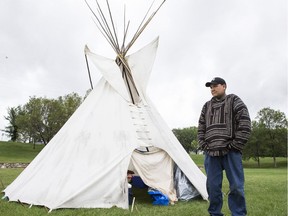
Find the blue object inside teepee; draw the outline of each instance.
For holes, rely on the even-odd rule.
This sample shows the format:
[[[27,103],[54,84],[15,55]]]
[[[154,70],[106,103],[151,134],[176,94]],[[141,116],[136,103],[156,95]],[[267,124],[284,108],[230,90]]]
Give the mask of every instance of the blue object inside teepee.
[[[153,190],[149,190],[148,193],[152,198],[153,199],[153,203],[151,204],[156,205],[161,205],[168,206],[169,204],[169,198],[165,195],[159,191],[157,190],[151,189]]]

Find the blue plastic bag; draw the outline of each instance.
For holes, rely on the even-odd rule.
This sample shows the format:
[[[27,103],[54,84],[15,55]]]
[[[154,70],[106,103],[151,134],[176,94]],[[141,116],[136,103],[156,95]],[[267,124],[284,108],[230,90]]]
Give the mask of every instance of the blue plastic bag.
[[[151,189],[153,190],[149,190],[148,193],[152,198],[153,200],[152,204],[155,205],[161,205],[168,206],[169,204],[169,198],[165,195],[159,191],[157,190]]]

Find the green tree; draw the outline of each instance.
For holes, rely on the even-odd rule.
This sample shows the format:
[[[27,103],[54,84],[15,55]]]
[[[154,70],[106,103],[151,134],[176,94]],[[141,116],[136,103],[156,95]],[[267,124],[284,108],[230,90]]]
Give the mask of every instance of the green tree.
[[[191,143],[191,150],[197,154],[198,152],[198,146],[199,148],[198,143],[197,139],[194,139]]]
[[[260,157],[264,157],[267,153],[268,152],[267,147],[267,143],[266,145],[267,139],[267,135],[265,131],[265,125],[261,124],[260,124],[256,121],[252,121],[252,129],[250,137],[248,142],[245,147],[243,151],[243,159],[246,160],[251,158],[256,161],[257,161],[258,165],[259,168],[260,166]]]
[[[51,99],[45,99],[47,98],[43,99],[42,113],[43,131],[41,134],[39,130],[39,132],[41,139],[42,140],[44,144],[46,144],[50,141],[63,125],[66,121],[67,119],[65,115],[65,110],[60,101],[59,100]]]
[[[82,98],[76,93],[72,93],[67,95],[58,97],[57,99],[50,99],[39,97],[30,97],[29,101],[24,105],[18,107],[17,114],[17,118],[15,118],[15,124],[17,127],[17,132],[19,135],[17,139],[24,142],[28,142],[33,143],[40,142],[45,144],[45,145],[49,142],[65,123],[79,106],[82,102]]]
[[[43,142],[45,145],[47,142],[45,136],[45,119],[47,115],[46,111],[47,111],[46,107],[47,101],[49,99],[43,98],[38,98],[34,97],[30,97],[29,102],[25,104],[22,108],[22,115],[23,115],[21,119],[22,120],[21,125],[19,121],[18,120],[18,125],[21,131],[21,133],[26,133],[30,135],[33,142],[33,143],[38,142]]]
[[[19,134],[18,141],[23,142],[35,143],[38,139],[35,140],[35,137],[37,133],[34,130],[30,121],[30,116],[25,108],[22,105],[19,110],[19,114],[17,117],[16,124],[17,124],[19,129],[18,132]],[[34,147],[35,149],[35,146]]]
[[[8,111],[8,115],[3,117],[9,122],[9,123],[7,127],[2,131],[6,133],[7,133],[11,140],[12,141],[14,142],[17,141],[19,135],[18,131],[18,127],[16,123],[16,121],[19,111],[20,108],[18,107],[10,107],[12,108],[8,108],[7,113]]]
[[[259,120],[259,124],[264,126],[264,131],[266,135],[267,133],[267,142],[269,147],[269,151],[267,156],[269,156],[273,157],[274,165],[274,167],[277,167],[276,158],[277,156],[281,156],[284,150],[285,151],[287,155],[287,119],[285,115],[285,113],[281,112],[278,110],[277,111],[272,109],[268,107],[269,108],[264,108],[259,111],[257,117],[255,118]],[[284,138],[285,136],[284,134],[286,134],[286,139]]]
[[[66,95],[63,97],[59,97],[58,100],[60,102],[63,109],[63,116],[62,120],[64,121],[62,125],[65,123],[80,105],[82,103],[83,99],[76,93],[73,93]]]
[[[191,145],[194,140],[198,141],[197,140],[197,127],[188,127],[186,128],[178,129],[174,129],[172,130],[176,137],[182,145],[187,152],[195,151],[196,150],[194,146]]]

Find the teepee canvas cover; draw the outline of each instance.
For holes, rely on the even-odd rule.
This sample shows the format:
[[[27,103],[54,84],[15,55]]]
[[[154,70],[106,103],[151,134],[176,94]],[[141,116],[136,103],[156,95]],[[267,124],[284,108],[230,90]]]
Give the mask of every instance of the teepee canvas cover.
[[[121,56],[123,63],[128,65],[130,79],[123,82],[123,70],[117,61],[94,54],[86,47],[85,52],[99,70],[103,76],[82,104],[54,137],[21,174],[3,191],[10,201],[18,201],[29,204],[47,206],[50,210],[60,208],[109,208],[113,206],[128,208],[127,170],[132,166],[147,185],[160,191],[168,196],[171,201],[176,201],[177,199],[173,183],[173,167],[175,162],[203,198],[207,200],[208,196],[206,190],[206,177],[195,164],[163,120],[146,94],[146,88],[156,53],[158,42],[158,38],[139,51],[129,56]],[[133,94],[137,96],[131,100]]]

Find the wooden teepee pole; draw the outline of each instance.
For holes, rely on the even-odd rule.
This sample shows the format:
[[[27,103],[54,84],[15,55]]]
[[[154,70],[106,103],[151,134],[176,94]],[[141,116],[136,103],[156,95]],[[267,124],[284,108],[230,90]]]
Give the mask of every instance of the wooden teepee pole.
[[[89,79],[91,87],[91,89],[93,89],[93,85],[91,77],[91,75],[90,71],[87,57],[86,52],[85,55],[85,59],[88,72]]]
[[[126,9],[124,6],[124,29],[123,40],[121,46],[121,48],[119,43],[111,8],[108,0],[106,0],[106,4],[108,12],[109,19],[106,18],[102,9],[98,1],[99,0],[95,0],[96,2],[98,14],[94,12],[86,0],[85,1],[89,8],[92,13],[96,19],[96,24],[98,28],[102,34],[117,54],[116,60],[115,60],[117,64],[122,72],[122,76],[124,80],[130,95],[133,105],[139,101],[139,93],[137,89],[129,66],[126,59],[126,55],[128,51],[139,37],[150,22],[165,2],[167,0],[162,0],[161,4],[157,7],[155,11],[148,17],[150,11],[154,3],[154,1],[150,6],[141,22],[128,45],[126,47],[125,44],[127,37],[130,21],[128,21],[126,27]],[[92,83],[90,73],[88,68],[88,70],[91,87]],[[86,63],[88,66],[88,62],[86,58]]]

